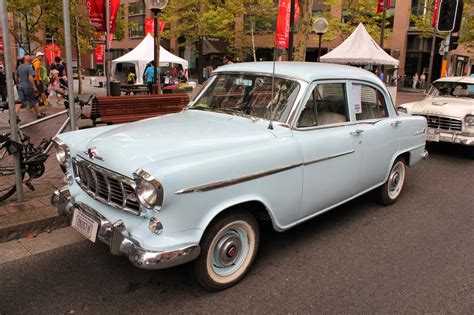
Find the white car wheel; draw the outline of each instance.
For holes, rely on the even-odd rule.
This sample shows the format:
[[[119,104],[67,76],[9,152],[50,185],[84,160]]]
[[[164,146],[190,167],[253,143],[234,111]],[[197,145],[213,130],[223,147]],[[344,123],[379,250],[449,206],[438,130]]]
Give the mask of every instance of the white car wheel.
[[[395,203],[399,197],[404,187],[406,176],[406,163],[404,159],[399,157],[394,162],[387,180],[378,190],[378,202],[385,205],[389,205]]]

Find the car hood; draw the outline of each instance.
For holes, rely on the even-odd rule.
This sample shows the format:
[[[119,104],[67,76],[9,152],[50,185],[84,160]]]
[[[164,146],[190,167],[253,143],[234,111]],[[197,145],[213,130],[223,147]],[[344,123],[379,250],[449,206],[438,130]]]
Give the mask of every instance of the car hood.
[[[122,125],[107,130],[81,142],[76,148],[79,155],[99,165],[122,172],[130,172],[151,163],[186,155],[191,155],[205,152],[212,156],[213,152],[224,150],[239,150],[274,139],[291,135],[291,130],[276,123],[273,130],[268,129],[268,122],[263,120],[253,120],[249,118],[217,113],[192,110],[187,110],[180,113],[162,116]],[[95,159],[90,159],[86,152],[93,147],[96,154]]]
[[[462,118],[469,114],[474,113],[474,100],[465,98],[443,97],[429,97],[419,102],[410,103],[411,114],[438,115],[444,116],[457,117]]]

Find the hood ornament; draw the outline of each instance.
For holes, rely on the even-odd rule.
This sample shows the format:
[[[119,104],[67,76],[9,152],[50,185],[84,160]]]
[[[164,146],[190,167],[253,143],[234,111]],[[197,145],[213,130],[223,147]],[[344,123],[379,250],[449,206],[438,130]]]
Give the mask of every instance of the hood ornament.
[[[98,155],[98,152],[96,147],[90,147],[92,148],[88,148],[86,152],[83,153],[86,153],[89,157],[91,159],[95,159],[103,161],[103,159],[102,157]]]

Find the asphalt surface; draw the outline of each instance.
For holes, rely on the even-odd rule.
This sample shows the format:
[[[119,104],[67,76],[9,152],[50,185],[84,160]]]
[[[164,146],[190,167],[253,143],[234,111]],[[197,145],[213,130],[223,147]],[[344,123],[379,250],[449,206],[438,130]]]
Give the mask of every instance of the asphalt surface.
[[[210,293],[204,290],[194,281],[190,266],[180,266],[169,270],[151,271],[136,269],[123,257],[110,256],[107,246],[83,241],[26,258],[0,265],[0,314],[33,313],[37,314],[64,313],[321,313],[441,313],[474,314],[474,188],[473,183],[474,161],[466,157],[463,151],[446,145],[428,146],[430,158],[409,170],[406,186],[400,200],[394,206],[384,207],[376,204],[371,192],[336,209],[284,233],[273,232],[269,227],[263,229],[263,237],[255,265],[245,279],[236,286],[222,292]]]

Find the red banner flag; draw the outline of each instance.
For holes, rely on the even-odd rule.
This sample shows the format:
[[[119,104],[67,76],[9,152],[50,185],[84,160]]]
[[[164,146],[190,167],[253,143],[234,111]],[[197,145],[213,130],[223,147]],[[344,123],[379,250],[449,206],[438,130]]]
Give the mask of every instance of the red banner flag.
[[[86,3],[88,12],[91,22],[98,32],[99,31],[106,32],[105,0],[87,0]],[[116,19],[118,11],[120,4],[120,0],[109,0],[109,12],[110,16],[109,19],[110,29],[110,33],[114,33],[116,26]]]
[[[97,45],[95,45],[94,52],[95,60],[97,65],[100,64],[104,64],[105,58],[105,45],[99,44]],[[106,38],[105,36],[101,36],[97,37],[95,36],[94,35],[95,39],[105,40]]]
[[[56,44],[49,44],[44,46],[44,52],[49,65],[50,64],[51,64],[56,56],[61,56],[61,47]]]
[[[145,34],[151,33],[149,34],[154,35],[154,18],[145,18]],[[165,26],[165,22],[161,20],[160,19],[159,24],[160,33],[164,31]]]
[[[377,7],[377,13],[382,13],[384,10],[384,2],[385,0],[378,0]],[[390,7],[390,0],[386,0],[386,6],[385,9],[391,8]]]
[[[290,23],[291,7],[291,0],[280,0],[276,30],[275,46],[281,48],[288,48],[289,44]],[[294,18],[295,24],[298,19],[300,12],[299,4],[297,0],[295,2],[295,11]]]
[[[432,26],[435,27],[436,27],[438,20],[439,3],[439,0],[435,0],[433,13],[433,17]]]

